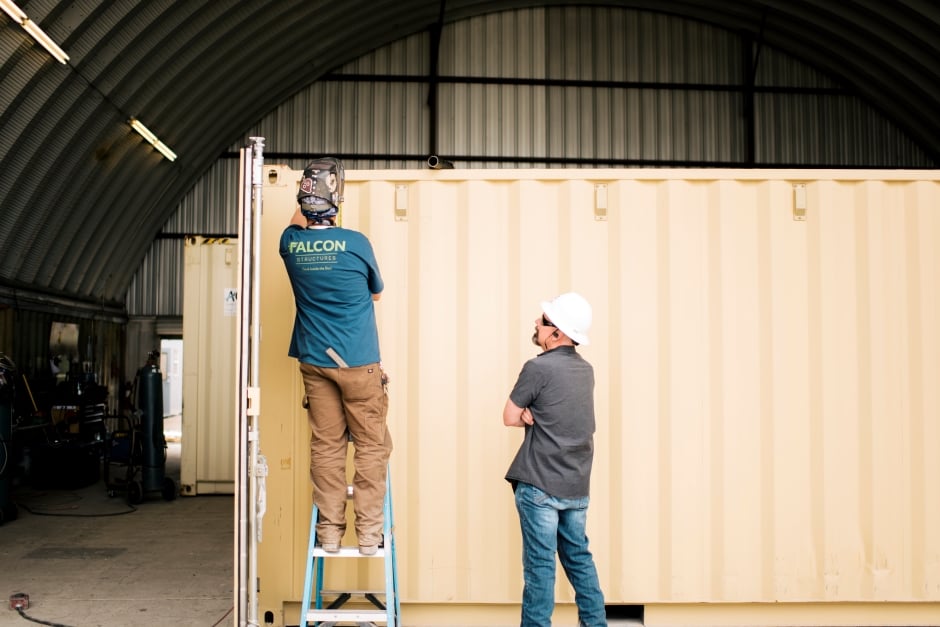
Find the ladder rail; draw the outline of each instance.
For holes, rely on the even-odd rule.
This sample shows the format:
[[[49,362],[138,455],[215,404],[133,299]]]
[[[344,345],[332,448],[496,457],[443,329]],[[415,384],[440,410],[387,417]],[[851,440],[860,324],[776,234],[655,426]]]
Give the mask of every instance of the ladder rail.
[[[305,577],[301,608],[300,627],[311,625],[331,625],[339,621],[371,625],[384,622],[388,627],[401,627],[400,601],[398,591],[397,557],[395,543],[390,472],[389,468],[386,480],[386,491],[383,507],[383,546],[372,556],[361,556],[356,548],[341,547],[339,553],[327,553],[316,546],[316,526],[318,518],[318,509],[316,505],[312,506],[308,545],[306,554]],[[327,608],[323,608],[324,600],[323,589],[325,569],[325,560],[329,558],[347,558],[352,557],[368,559],[380,558],[384,560],[384,603],[375,595],[382,593],[371,591],[364,598],[379,609],[345,610],[340,607],[350,596],[350,592],[335,591],[346,597],[337,600]]]
[[[318,516],[318,510],[315,504],[311,510],[309,539],[305,562],[306,566],[305,575],[305,581],[302,600],[302,608],[301,627],[306,627],[306,614],[307,610],[310,606],[311,582],[312,571],[314,567],[313,550],[316,539],[316,524]],[[318,607],[321,600],[318,599]]]
[[[397,559],[393,527],[393,522],[391,505],[392,499],[392,490],[389,471],[387,474],[386,493],[384,504],[384,521],[383,530],[385,550],[388,554],[385,560],[386,610],[387,614],[387,626],[398,625],[396,618],[400,618],[400,604],[398,591],[397,570]],[[390,593],[394,598],[389,598]]]

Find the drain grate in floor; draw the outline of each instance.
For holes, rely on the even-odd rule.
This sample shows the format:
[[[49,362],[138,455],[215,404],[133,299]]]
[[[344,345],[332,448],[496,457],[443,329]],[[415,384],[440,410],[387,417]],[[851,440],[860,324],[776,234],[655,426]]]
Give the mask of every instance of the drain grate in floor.
[[[26,557],[36,559],[106,559],[115,557],[125,552],[126,548],[106,547],[43,547],[31,551]]]

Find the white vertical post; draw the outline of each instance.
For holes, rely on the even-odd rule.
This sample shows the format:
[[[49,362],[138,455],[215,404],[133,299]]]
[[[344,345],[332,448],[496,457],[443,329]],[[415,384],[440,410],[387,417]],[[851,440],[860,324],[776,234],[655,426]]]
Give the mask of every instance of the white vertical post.
[[[262,179],[264,138],[252,136],[250,146],[241,150],[239,252],[240,257],[238,343],[238,447],[236,481],[236,550],[237,554],[236,583],[238,594],[235,619],[237,626],[258,626],[258,572],[257,553],[264,496],[263,458],[259,455],[258,432],[260,405],[259,377],[261,224],[263,183]]]
[[[249,537],[249,625],[258,625],[258,575],[257,550],[260,533],[260,509],[264,478],[258,476],[261,465],[259,458],[259,429],[260,395],[259,391],[260,331],[261,229],[263,186],[262,180],[264,137],[252,137],[253,158],[252,163],[252,268],[250,290],[251,310],[250,339],[250,370],[246,410],[248,415],[249,437],[249,468],[252,478],[250,485],[250,513],[251,533]]]

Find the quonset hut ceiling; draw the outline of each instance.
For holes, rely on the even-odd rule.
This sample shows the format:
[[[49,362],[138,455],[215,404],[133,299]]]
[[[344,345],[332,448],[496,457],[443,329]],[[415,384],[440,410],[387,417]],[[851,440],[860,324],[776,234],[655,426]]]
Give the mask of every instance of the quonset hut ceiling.
[[[603,5],[668,13],[713,24],[783,51],[827,73],[878,110],[910,136],[935,163],[940,162],[940,6],[932,0],[842,0],[835,2],[788,0],[674,0],[565,2],[453,0],[447,2],[359,0],[328,2],[305,0],[125,0],[19,1],[19,7],[70,55],[66,65],[55,60],[4,12],[0,18],[0,297],[9,302],[22,292],[121,312],[123,295],[151,242],[192,185],[250,126],[283,101],[322,76],[369,51],[438,25],[499,10],[543,6]],[[140,119],[180,156],[168,162],[127,124],[132,116]]]

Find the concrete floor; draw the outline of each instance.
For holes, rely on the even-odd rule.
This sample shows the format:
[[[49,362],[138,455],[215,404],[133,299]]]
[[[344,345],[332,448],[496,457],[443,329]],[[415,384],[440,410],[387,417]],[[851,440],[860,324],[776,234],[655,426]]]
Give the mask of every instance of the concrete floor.
[[[233,496],[182,497],[166,502],[159,493],[151,494],[141,504],[129,507],[122,492],[110,498],[104,481],[92,485],[75,490],[37,489],[17,485],[12,496],[18,505],[18,519],[0,525],[0,627],[21,626],[38,623],[60,627],[212,627],[233,625]],[[179,438],[170,438],[165,475],[179,482]],[[9,598],[18,592],[30,596],[25,617],[9,608]],[[609,627],[640,626],[640,620],[612,620]]]
[[[3,606],[0,610],[0,626],[29,625],[30,621],[9,608],[9,596],[21,592],[30,596],[26,615],[39,624],[79,627],[192,626],[232,625],[233,591],[233,496],[198,496],[165,501],[158,492],[132,508],[121,493],[110,499],[103,481],[87,487],[73,490],[40,490],[17,485],[13,497],[18,506],[18,518],[0,526],[0,590]],[[171,443],[165,474],[179,482],[178,444]]]

